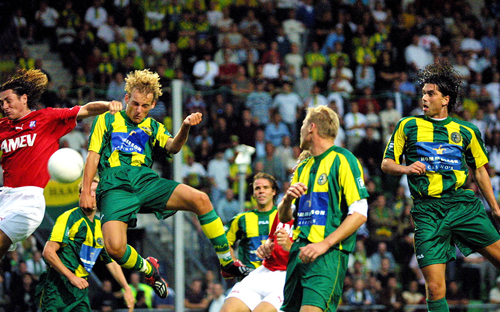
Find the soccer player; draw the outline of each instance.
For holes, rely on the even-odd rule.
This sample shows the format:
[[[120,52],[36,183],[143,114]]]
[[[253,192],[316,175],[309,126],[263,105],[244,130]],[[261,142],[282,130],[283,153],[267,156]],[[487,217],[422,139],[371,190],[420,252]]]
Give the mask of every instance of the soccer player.
[[[154,213],[159,220],[172,216],[177,210],[184,210],[196,213],[205,234],[212,242],[226,277],[244,276],[248,274],[248,269],[240,263],[232,260],[222,222],[213,208],[207,195],[187,185],[162,178],[150,168],[152,164],[152,152],[155,145],[165,148],[168,153],[174,154],[180,151],[187,139],[190,128],[200,123],[202,118],[201,113],[193,113],[185,118],[176,136],[172,137],[162,124],[147,116],[150,110],[154,108],[158,99],[162,94],[159,75],[146,69],[133,71],[127,75],[125,89],[127,93],[125,97],[126,109],[114,115],[104,113],[95,120],[91,130],[88,156],[84,170],[82,193],[80,199],[80,206],[87,209],[94,207],[96,201],[101,213],[104,242],[109,255],[123,267],[144,273],[146,281],[152,286],[159,297],[166,298],[168,292],[166,283],[159,273],[157,260],[151,256],[144,260],[131,245],[127,244],[127,228],[136,226],[136,213]],[[96,199],[92,197],[90,191],[91,181],[98,171],[101,181],[97,190]]]
[[[294,217],[295,221],[294,242],[291,248],[287,270],[282,311],[299,311],[303,312],[322,311],[335,311],[342,294],[343,283],[347,269],[348,255],[354,250],[357,229],[367,220],[367,200],[368,194],[363,182],[363,171],[359,162],[352,153],[345,149],[334,145],[334,141],[338,131],[339,121],[337,114],[326,106],[309,107],[301,129],[300,140],[300,148],[311,152],[312,156],[301,162],[292,177],[292,183],[278,206],[279,220],[286,223]]]
[[[122,109],[122,105],[119,101],[105,102],[91,102],[83,106],[76,106],[70,109],[63,108],[59,109],[47,108],[38,110],[34,110],[42,94],[45,90],[48,82],[47,76],[39,70],[21,70],[0,86],[0,101],[3,113],[5,117],[0,119],[0,149],[2,153],[1,165],[4,171],[4,187],[0,192],[0,260],[5,254],[11,245],[14,249],[16,243],[30,236],[41,223],[45,213],[45,200],[43,194],[43,190],[50,178],[47,167],[49,158],[59,147],[59,139],[64,135],[70,132],[76,125],[77,120],[103,113],[108,111],[112,114]]]
[[[472,124],[448,116],[457,105],[461,90],[461,77],[448,62],[429,65],[419,72],[419,81],[422,86],[422,100],[424,115],[404,118],[399,121],[386,148],[381,168],[386,173],[398,176],[406,174],[414,203],[414,207],[411,212],[416,227],[414,240],[417,261],[426,281],[426,289],[427,303],[429,311],[449,311],[445,296],[446,292],[445,271],[447,261],[455,259],[455,244],[465,256],[477,251],[492,262],[496,267],[500,269],[500,236],[489,219],[481,202],[472,191],[464,188],[470,169],[497,222],[500,222],[500,209],[493,193],[491,182],[485,165],[489,162],[479,128]]]
[[[253,191],[253,196],[257,202],[256,209],[238,214],[235,216],[225,225],[226,233],[233,259],[238,259],[245,265],[250,268],[256,268],[260,266],[262,261],[257,255],[256,252],[260,245],[268,238],[270,226],[272,225],[273,221],[277,214],[277,209],[274,203],[274,198],[277,194],[278,188],[277,182],[272,175],[265,173],[259,173],[254,176],[252,185]],[[238,257],[235,256],[233,247],[238,241]]]
[[[131,289],[126,280],[121,267],[108,256],[104,248],[100,218],[95,215],[96,207],[85,209],[77,207],[69,210],[58,217],[43,251],[43,257],[50,266],[41,276],[36,291],[37,300],[42,311],[91,311],[88,295],[89,284],[87,279],[97,259],[105,262],[107,267],[111,274],[124,290],[124,298],[129,311],[133,311],[135,300]],[[95,193],[99,180],[95,177],[91,185],[91,195],[95,197]]]
[[[236,284],[228,295],[220,312],[232,312],[265,311],[274,312],[279,311],[283,301],[283,287],[285,282],[289,251],[292,244],[293,228],[293,219],[284,224],[275,217],[267,239],[256,251],[256,255],[260,258],[264,259],[261,266],[252,272],[240,282]]]

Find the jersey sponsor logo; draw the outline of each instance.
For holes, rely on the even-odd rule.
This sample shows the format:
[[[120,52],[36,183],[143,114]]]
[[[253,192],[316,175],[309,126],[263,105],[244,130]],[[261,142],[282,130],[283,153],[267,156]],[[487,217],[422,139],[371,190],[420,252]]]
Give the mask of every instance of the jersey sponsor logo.
[[[80,252],[80,260],[81,260],[86,271],[90,273],[99,255],[102,250],[102,248],[96,248],[83,243]]]
[[[254,237],[249,237],[249,247],[248,245],[249,251],[249,258],[250,262],[259,262],[263,260],[256,255],[256,251],[264,241],[266,241],[268,237],[268,235],[262,235]]]
[[[283,228],[288,233],[290,237],[293,237],[293,225],[287,223],[283,224],[282,222],[279,222],[276,228],[276,232],[277,231]]]
[[[258,225],[262,225],[269,224],[269,220],[259,220],[258,223]]]
[[[140,154],[144,154],[146,144],[149,139],[149,135],[145,131],[141,129],[137,129],[128,133],[116,132],[112,133],[112,147],[113,151],[117,150],[128,153],[132,153],[135,152]]]
[[[34,134],[30,134],[24,135],[14,138],[2,141],[0,149],[5,153],[12,152],[20,148],[29,147],[33,146],[34,145],[37,134],[36,133]]]
[[[318,225],[322,226],[326,225],[328,204],[328,192],[314,192],[312,193],[303,195],[300,200],[298,214],[297,212],[298,221],[297,226],[307,226]]]
[[[328,180],[327,177],[326,173],[324,173],[320,175],[317,181],[318,185],[324,185],[327,181]]]
[[[458,144],[459,143],[462,141],[462,135],[458,132],[454,132],[452,133],[451,133],[450,137],[453,142]]]
[[[16,126],[15,129],[17,130],[21,130],[19,131],[23,130],[24,124],[21,124],[21,126]]]
[[[29,126],[32,130],[33,129],[36,127],[36,122],[38,121],[34,120],[32,122],[31,120]]]
[[[461,169],[462,147],[454,144],[434,142],[416,142],[417,150],[418,160],[423,163],[428,171],[442,171],[459,170]]]

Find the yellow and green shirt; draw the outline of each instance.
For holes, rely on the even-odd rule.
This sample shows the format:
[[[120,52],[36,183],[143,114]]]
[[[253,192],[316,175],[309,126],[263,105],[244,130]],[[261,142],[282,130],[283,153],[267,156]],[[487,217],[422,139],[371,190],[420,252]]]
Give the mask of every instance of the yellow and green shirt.
[[[294,239],[305,239],[313,243],[321,242],[338,228],[347,216],[349,206],[354,203],[369,196],[364,184],[362,167],[356,157],[348,150],[337,146],[333,146],[320,155],[308,158],[299,164],[292,178],[292,185],[299,182],[304,183],[307,187],[307,193],[293,201],[296,207],[294,212],[295,222]],[[354,233],[332,248],[351,252],[355,249],[356,234]]]
[[[411,193],[413,199],[438,198],[453,197],[457,190],[462,188],[467,179],[469,166],[473,168],[479,168],[488,163],[488,156],[478,128],[471,123],[450,117],[439,121],[423,116],[405,117],[398,123],[385,150],[384,158],[392,159],[398,164],[402,164],[404,155],[406,165],[410,165],[417,161],[422,162],[426,167],[426,175],[408,175],[408,181]]]
[[[96,118],[92,126],[89,142],[89,151],[93,151],[101,155],[98,170],[100,175],[104,169],[126,165],[151,167],[153,163],[153,147],[157,145],[164,148],[168,140],[171,136],[164,125],[151,118],[145,118],[141,123],[136,124],[127,116],[125,110],[113,115],[109,113],[102,114]]]
[[[79,207],[68,210],[59,216],[52,230],[49,241],[57,242],[62,244],[57,253],[63,264],[78,277],[87,277],[90,273],[98,257],[107,264],[113,261],[104,249],[104,244],[100,218],[96,215],[92,223]]]
[[[256,251],[263,242],[267,240],[272,225],[277,213],[277,208],[274,206],[270,211],[262,212],[256,209],[238,214],[231,219],[225,226],[226,235],[230,246],[234,246],[238,240],[238,258],[247,266],[253,268],[260,267],[262,259],[256,256]]]

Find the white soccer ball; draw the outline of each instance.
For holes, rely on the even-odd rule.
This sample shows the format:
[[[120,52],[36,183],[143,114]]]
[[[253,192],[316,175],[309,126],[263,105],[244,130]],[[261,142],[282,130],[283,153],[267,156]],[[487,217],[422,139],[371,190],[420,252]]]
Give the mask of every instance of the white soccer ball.
[[[58,182],[63,183],[70,183],[75,181],[82,176],[83,172],[84,164],[83,158],[79,152],[73,149],[69,148],[61,148],[54,153],[50,158],[48,164],[48,170],[52,178]]]

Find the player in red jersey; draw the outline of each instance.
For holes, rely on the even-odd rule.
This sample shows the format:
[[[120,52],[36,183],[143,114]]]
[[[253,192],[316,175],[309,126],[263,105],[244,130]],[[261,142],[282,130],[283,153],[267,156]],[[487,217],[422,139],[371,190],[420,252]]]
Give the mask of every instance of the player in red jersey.
[[[0,86],[0,101],[3,113],[5,117],[0,119],[0,149],[2,153],[1,165],[4,171],[4,187],[0,188],[0,260],[11,246],[32,234],[42,221],[45,210],[45,200],[43,194],[43,190],[50,178],[47,167],[48,159],[59,147],[59,139],[73,129],[76,125],[77,120],[92,116],[98,115],[107,111],[114,113],[122,110],[122,103],[117,101],[107,102],[91,102],[83,106],[55,109],[49,108],[34,110],[36,105],[47,85],[48,81],[47,76],[39,70],[21,70],[9,80]]]
[[[284,224],[275,216],[268,238],[256,251],[256,255],[263,259],[262,265],[253,271],[240,282],[236,284],[228,295],[220,311],[222,312],[275,311],[279,311],[283,301],[283,292],[286,276],[286,271],[293,233],[293,219]]]

